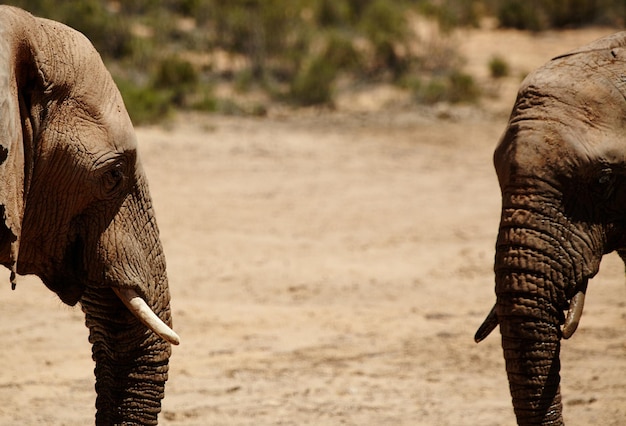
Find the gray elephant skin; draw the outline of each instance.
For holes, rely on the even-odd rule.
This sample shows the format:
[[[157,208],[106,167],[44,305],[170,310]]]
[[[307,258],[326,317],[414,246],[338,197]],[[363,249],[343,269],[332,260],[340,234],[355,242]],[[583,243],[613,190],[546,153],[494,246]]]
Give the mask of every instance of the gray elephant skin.
[[[17,8],[0,5],[0,218],[0,262],[12,271],[11,280],[14,286],[16,274],[35,274],[68,305],[79,304],[84,312],[95,364],[96,424],[157,424],[163,396],[172,344],[178,344],[179,338],[171,328],[170,298],[164,258],[145,176],[138,161],[134,131],[119,92],[96,51],[83,35],[59,23],[35,17]]]
[[[555,58],[527,77],[521,85],[506,129],[495,151],[494,162],[502,194],[502,209],[494,263],[496,304],[474,337],[478,342],[499,324],[506,367],[515,414],[519,425],[561,425],[563,421],[560,387],[560,338],[569,338],[576,329],[581,315],[588,282],[598,271],[602,255],[615,251],[626,259],[626,31],[596,41],[574,51]]]

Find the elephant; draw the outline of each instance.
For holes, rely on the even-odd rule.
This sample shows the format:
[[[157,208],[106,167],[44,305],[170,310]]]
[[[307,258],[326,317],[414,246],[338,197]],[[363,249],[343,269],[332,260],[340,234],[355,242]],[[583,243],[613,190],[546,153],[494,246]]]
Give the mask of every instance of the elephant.
[[[626,260],[626,32],[620,32],[556,57],[526,77],[521,84],[506,128],[495,150],[494,163],[501,191],[502,203],[494,264],[496,303],[474,338],[478,343],[499,325],[504,358],[515,415],[519,425],[563,425],[560,383],[560,338],[571,338],[579,323],[589,280],[597,274],[603,255],[614,251]]]
[[[10,280],[14,289],[18,275],[35,275],[68,306],[79,304],[84,313],[95,364],[96,424],[157,424],[163,396],[172,344],[178,344],[180,339],[172,328],[169,287],[163,250],[145,175],[138,157],[136,136],[120,93],[96,50],[82,34],[60,23],[36,17],[18,8],[0,5],[0,218],[0,263],[10,270]]]

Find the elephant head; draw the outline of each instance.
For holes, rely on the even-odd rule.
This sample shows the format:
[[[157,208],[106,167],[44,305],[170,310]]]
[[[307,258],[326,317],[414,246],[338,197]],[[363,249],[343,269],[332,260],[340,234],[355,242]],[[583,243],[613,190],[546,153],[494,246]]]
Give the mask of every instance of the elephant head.
[[[35,17],[19,9],[0,5],[0,218],[0,263],[11,269],[13,286],[16,274],[35,274],[68,305],[80,304],[85,314],[95,366],[97,401],[96,423],[101,424],[156,424],[167,378],[171,344],[178,344],[178,336],[171,329],[170,298],[164,257],[145,176],[138,160],[134,131],[120,94],[96,51],[85,37],[62,24]]]
[[[502,206],[495,258],[496,305],[474,337],[479,342],[499,323],[505,361],[514,408],[519,425],[557,425],[563,423],[560,389],[560,338],[569,338],[576,329],[581,314],[588,282],[598,271],[602,255],[614,251],[626,255],[626,31],[600,40],[554,59],[527,77],[521,86],[506,129],[495,151],[494,161],[502,195]]]

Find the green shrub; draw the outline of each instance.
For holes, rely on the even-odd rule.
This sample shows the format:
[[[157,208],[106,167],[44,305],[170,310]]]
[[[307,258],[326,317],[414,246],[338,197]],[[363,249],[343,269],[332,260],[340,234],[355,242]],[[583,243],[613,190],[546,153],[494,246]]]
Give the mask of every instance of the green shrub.
[[[165,119],[169,118],[173,111],[172,104],[172,96],[170,92],[166,91],[158,90],[150,86],[139,86],[126,79],[116,78],[115,80],[124,100],[125,105],[132,120],[135,125],[144,124],[156,123]]]
[[[538,31],[544,29],[548,25],[546,21],[547,19],[543,14],[542,7],[532,0],[504,0],[498,10],[498,18],[501,25],[505,27]]]
[[[164,58],[160,63],[159,63],[151,84],[154,89],[170,94],[171,101],[178,107],[183,107],[187,106],[187,97],[194,92],[197,87],[199,79],[197,71],[190,63],[175,56]]]
[[[449,93],[448,100],[453,103],[471,103],[477,101],[480,95],[480,90],[473,77],[466,73],[455,71],[448,77],[449,83]]]
[[[455,89],[462,99],[470,98],[476,87],[472,80],[453,73],[460,63],[455,44],[442,32],[437,39],[420,44],[407,21],[412,9],[428,13],[440,21],[442,28],[474,24],[485,10],[499,10],[499,0],[230,0],[140,0],[129,2],[102,0],[16,0],[9,1],[38,15],[65,22],[85,33],[100,52],[118,81],[134,122],[151,122],[167,115],[174,108],[193,108],[208,111],[242,111],[257,110],[262,114],[265,108],[243,108],[236,97],[252,88],[262,90],[271,97],[306,105],[332,102],[335,82],[339,76],[360,80],[389,81],[402,85],[408,84],[425,102],[455,101]],[[235,85],[235,96],[230,102],[216,98],[206,82],[227,79]],[[219,74],[208,64],[207,52],[222,52],[226,58],[233,58],[233,66]],[[523,5],[527,2],[537,5],[539,0],[502,0],[504,4]],[[203,62],[191,63],[176,54],[185,51]],[[419,79],[409,84],[405,76],[418,75]]]
[[[596,18],[600,12],[600,2],[596,0],[553,0],[541,4],[551,27],[562,28],[562,27],[577,26],[592,23]]]
[[[434,78],[425,85],[421,84],[415,88],[415,97],[418,103],[430,105],[440,102],[445,101],[448,93],[448,86],[444,80],[440,78]]]
[[[323,56],[324,56],[326,61],[338,69],[342,70],[353,71],[359,69],[362,65],[362,60],[361,56],[354,46],[351,38],[347,37],[345,34],[335,31],[328,36]]]
[[[351,10],[350,3],[344,0],[319,0],[315,6],[315,17],[318,24],[322,27],[338,27],[344,26],[351,21]]]
[[[498,3],[495,11],[502,26],[537,31],[552,28],[577,27],[594,24],[599,24],[623,26],[626,15],[626,3],[622,0],[503,0]]]
[[[399,87],[407,90],[413,93],[417,94],[422,87],[423,83],[421,78],[416,76],[407,74],[397,81],[396,83]]]
[[[296,103],[303,106],[328,103],[332,102],[333,89],[333,85],[337,72],[336,67],[332,64],[325,60],[324,56],[320,56],[315,58],[296,75],[292,83],[289,94],[289,98]]]
[[[6,2],[25,9],[37,16],[41,16],[62,22],[79,31],[89,38],[102,56],[118,59],[131,53],[131,35],[129,22],[124,15],[117,14],[108,8],[106,2],[97,0],[67,0],[60,2],[49,0],[30,1],[26,0]]]
[[[488,65],[491,78],[497,79],[508,76],[510,72],[509,66],[505,59],[500,56],[493,56],[489,61]]]
[[[160,61],[154,78],[153,85],[159,88],[166,88],[177,87],[185,89],[193,88],[198,82],[198,74],[192,64],[185,60],[181,59],[177,56],[171,56]]]
[[[234,83],[235,90],[241,93],[248,92],[251,88],[253,84],[254,79],[251,70],[245,69],[240,71],[235,74]]]
[[[408,26],[404,9],[397,4],[384,0],[372,0],[363,12],[360,24],[364,33],[374,48],[375,56],[374,60],[377,68],[388,69],[392,71],[393,75],[397,78],[406,70],[407,64],[404,59],[396,52],[397,45],[404,44],[409,37]]]
[[[243,54],[248,58],[255,79],[262,79],[266,77],[268,63],[273,57],[290,55],[293,45],[301,42],[304,38],[297,36],[307,27],[302,23],[301,8],[299,2],[291,0],[235,0],[224,2],[215,0],[213,4],[215,16],[220,18],[213,21],[216,45],[225,48],[226,50]]]
[[[425,0],[417,1],[417,9],[424,15],[436,19],[443,31],[448,32],[457,27],[462,26],[468,26],[475,27],[479,26],[481,17],[484,12],[483,10],[485,6],[482,1],[452,0],[443,0],[439,1]]]
[[[205,94],[198,100],[192,103],[191,107],[193,110],[207,112],[215,112],[219,110],[219,103],[218,99],[211,95]]]
[[[454,71],[446,76],[433,78],[426,84],[419,84],[414,86],[414,95],[417,102],[425,104],[434,104],[439,102],[462,103],[469,103],[476,102],[480,95],[480,90],[472,76],[459,71]]]

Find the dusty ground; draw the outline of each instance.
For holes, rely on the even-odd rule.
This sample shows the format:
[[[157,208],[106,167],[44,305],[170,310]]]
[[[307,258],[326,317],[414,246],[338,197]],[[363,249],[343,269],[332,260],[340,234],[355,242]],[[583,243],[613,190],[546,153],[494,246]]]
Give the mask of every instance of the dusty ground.
[[[478,346],[473,341],[474,332],[493,303],[492,259],[499,214],[499,194],[490,154],[504,126],[519,78],[513,77],[502,84],[503,94],[478,111],[465,108],[434,112],[390,105],[379,114],[372,113],[372,100],[360,94],[358,99],[342,98],[340,113],[305,112],[295,116],[276,113],[264,119],[185,116],[169,128],[138,129],[143,161],[148,174],[168,260],[175,327],[183,341],[174,351],[161,421],[165,425],[514,425],[497,332]],[[72,425],[93,423],[93,366],[81,311],[66,307],[34,278],[23,278],[12,293],[6,276],[0,289],[0,319],[3,348],[0,352],[0,425]],[[626,416],[626,335],[624,268],[616,256],[606,256],[600,274],[591,283],[583,322],[575,336],[563,345],[563,391],[567,425],[619,425]],[[479,74],[494,52],[510,60],[516,74],[528,71],[553,56],[607,32],[594,30],[581,32],[549,33],[535,38],[515,32],[472,31],[460,35],[471,68]],[[374,103],[390,98],[384,93]]]

